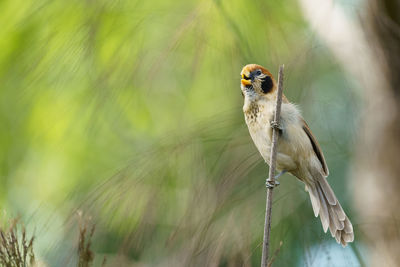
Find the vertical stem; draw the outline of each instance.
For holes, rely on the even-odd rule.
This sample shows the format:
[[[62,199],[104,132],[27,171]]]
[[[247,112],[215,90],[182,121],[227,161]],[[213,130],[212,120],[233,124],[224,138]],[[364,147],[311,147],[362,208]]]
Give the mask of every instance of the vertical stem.
[[[261,267],[266,267],[268,264],[269,250],[269,246],[271,227],[272,203],[273,191],[273,187],[267,189],[266,204],[266,209],[264,230],[263,245],[262,256]],[[271,152],[270,161],[269,176],[267,180],[271,185],[275,184],[275,180],[274,178],[276,163],[277,147],[277,143],[279,136],[277,127],[273,127],[272,132]],[[276,103],[274,118],[275,125],[280,125],[280,118],[282,98],[283,84],[283,73],[284,65],[279,67],[278,82],[278,87]]]

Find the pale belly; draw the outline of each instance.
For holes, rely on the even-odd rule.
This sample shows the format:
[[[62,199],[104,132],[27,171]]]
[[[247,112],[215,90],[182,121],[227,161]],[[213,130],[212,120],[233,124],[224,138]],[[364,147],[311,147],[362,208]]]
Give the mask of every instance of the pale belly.
[[[250,134],[255,145],[263,158],[268,165],[270,164],[271,146],[271,138],[272,134],[270,126],[269,128],[270,123],[265,124],[269,127],[263,127],[260,125],[256,126],[254,125],[249,127]],[[276,164],[276,169],[279,171],[283,170],[290,171],[297,169],[297,164],[290,155],[294,155],[292,149],[288,143],[284,136],[280,135],[278,142],[278,148]],[[252,128],[250,131],[250,127]]]
[[[278,149],[276,165],[276,170],[285,170],[290,172],[295,171],[300,163],[298,160],[302,158],[301,156],[304,151],[304,147],[300,144],[304,143],[304,138],[307,138],[301,127],[297,121],[293,121],[292,116],[288,118],[285,116],[290,113],[291,106],[286,105],[282,105],[281,122],[284,131],[279,135],[278,142]],[[270,162],[272,129],[270,123],[273,114],[271,109],[265,106],[258,106],[257,115],[249,112],[245,114],[245,118],[252,140],[263,158],[268,165]]]
[[[309,172],[310,162],[314,162],[313,166],[318,166],[318,168],[322,168],[313,150],[313,148],[308,136],[303,128],[303,122],[300,114],[298,110],[293,104],[283,102],[281,112],[281,123],[282,131],[279,135],[277,152],[276,169],[279,171],[287,171],[301,180],[306,183],[310,183],[310,176]],[[245,115],[245,119],[252,139],[259,152],[268,165],[270,162],[272,129],[270,125],[270,121],[273,117],[273,105],[267,102],[260,101],[256,103],[245,103],[243,110]]]

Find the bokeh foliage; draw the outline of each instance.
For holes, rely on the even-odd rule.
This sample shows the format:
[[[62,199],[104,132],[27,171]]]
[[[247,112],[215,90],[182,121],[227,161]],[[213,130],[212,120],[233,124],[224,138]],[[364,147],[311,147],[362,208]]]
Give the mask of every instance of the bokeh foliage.
[[[74,238],[71,232],[76,222],[75,210],[82,210],[97,226],[93,244],[97,253],[107,255],[108,262],[131,265],[210,266],[259,265],[264,215],[266,167],[251,141],[241,113],[242,98],[239,87],[239,74],[242,66],[248,63],[260,63],[276,73],[279,65],[285,62],[285,95],[301,106],[304,115],[322,145],[331,173],[329,180],[350,217],[358,224],[349,204],[351,188],[347,174],[357,121],[358,99],[349,88],[356,86],[342,71],[325,47],[313,34],[303,19],[295,1],[221,1],[165,1],[91,0],[81,1],[16,0],[0,2],[0,163],[0,201],[8,216],[20,215],[28,227],[36,230],[37,256],[52,265],[74,263]],[[275,262],[279,266],[295,266],[315,257],[330,257],[327,248],[335,241],[327,234],[323,234],[319,220],[313,217],[310,203],[302,185],[290,176],[284,176],[275,198],[272,236],[273,250],[283,243]],[[357,250],[354,245],[338,253]]]

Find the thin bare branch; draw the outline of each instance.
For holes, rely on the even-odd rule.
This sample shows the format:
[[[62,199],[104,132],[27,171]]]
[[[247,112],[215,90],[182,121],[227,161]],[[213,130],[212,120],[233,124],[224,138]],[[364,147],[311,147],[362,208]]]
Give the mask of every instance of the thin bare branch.
[[[267,189],[266,205],[266,210],[264,230],[263,246],[262,255],[261,267],[268,267],[269,245],[271,228],[272,204],[273,190],[275,183],[274,174],[275,176],[275,170],[277,150],[277,143],[279,136],[278,130],[280,123],[280,118],[282,98],[283,86],[283,73],[284,65],[282,65],[279,70],[278,81],[278,88],[276,106],[274,116],[273,129],[272,134],[272,141],[270,163],[269,176],[267,180],[268,184],[273,185]]]

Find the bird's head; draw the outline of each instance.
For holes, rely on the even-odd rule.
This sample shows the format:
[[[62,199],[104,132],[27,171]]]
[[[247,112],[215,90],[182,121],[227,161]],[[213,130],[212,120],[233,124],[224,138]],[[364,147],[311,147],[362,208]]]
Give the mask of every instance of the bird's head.
[[[241,72],[241,86],[242,92],[244,96],[265,96],[267,97],[273,93],[276,89],[276,83],[272,75],[268,70],[261,66],[256,64],[249,64],[244,66]]]

